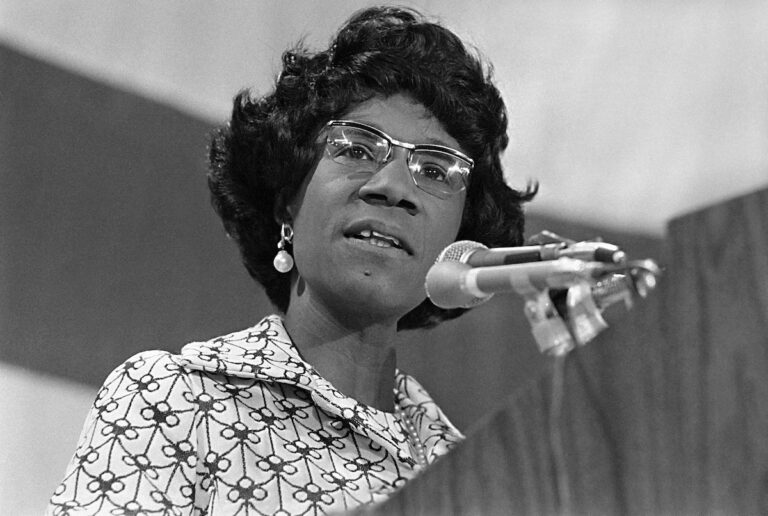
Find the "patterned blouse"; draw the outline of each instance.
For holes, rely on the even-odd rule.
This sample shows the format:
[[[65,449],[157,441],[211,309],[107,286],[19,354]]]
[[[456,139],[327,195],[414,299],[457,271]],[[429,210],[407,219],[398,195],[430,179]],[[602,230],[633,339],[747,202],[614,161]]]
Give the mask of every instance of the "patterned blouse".
[[[267,317],[251,328],[202,343],[187,344],[178,356],[162,351],[141,352],[113,371],[102,386],[89,414],[75,454],[51,500],[47,514],[278,515],[311,515],[342,511],[384,499],[422,469],[405,423],[412,422],[430,464],[463,438],[416,380],[398,371],[394,390],[396,413],[383,412],[344,396],[302,359],[289,338],[278,315]]]

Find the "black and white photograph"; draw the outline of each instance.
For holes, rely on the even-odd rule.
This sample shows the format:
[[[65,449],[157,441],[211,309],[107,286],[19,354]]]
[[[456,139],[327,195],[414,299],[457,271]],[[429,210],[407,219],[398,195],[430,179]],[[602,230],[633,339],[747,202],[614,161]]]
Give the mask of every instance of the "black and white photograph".
[[[0,514],[12,516],[523,515],[564,516],[765,515],[768,511],[768,7],[765,1],[515,0],[292,1],[0,0]]]

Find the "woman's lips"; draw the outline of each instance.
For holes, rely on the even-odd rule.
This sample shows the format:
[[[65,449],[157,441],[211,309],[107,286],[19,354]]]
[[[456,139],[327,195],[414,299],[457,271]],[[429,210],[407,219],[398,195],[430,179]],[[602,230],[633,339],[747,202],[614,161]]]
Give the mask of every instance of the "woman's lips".
[[[350,225],[343,233],[345,237],[350,238],[364,242],[370,245],[382,248],[392,248],[403,251],[410,255],[414,254],[412,249],[409,244],[400,231],[381,222],[368,220],[356,222]]]
[[[369,229],[366,229],[353,236],[353,238],[364,240],[373,245],[380,247],[394,247],[399,249],[403,248],[399,240],[393,236],[380,233]]]

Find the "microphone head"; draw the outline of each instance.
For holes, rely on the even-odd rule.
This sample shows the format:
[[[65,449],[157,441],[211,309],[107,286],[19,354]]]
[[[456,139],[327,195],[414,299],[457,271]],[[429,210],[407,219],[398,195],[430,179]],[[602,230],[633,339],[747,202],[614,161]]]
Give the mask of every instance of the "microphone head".
[[[473,252],[480,249],[484,250],[488,249],[487,246],[477,242],[468,240],[463,240],[454,242],[445,248],[438,256],[435,263],[450,261],[465,263]]]
[[[435,263],[428,272],[425,283],[425,289],[428,297],[432,303],[441,308],[447,309],[456,308],[471,308],[487,301],[493,294],[479,298],[464,289],[464,276],[472,267],[464,262],[472,252],[478,249],[487,249],[485,245],[472,241],[465,240],[455,242],[446,247],[438,256]]]

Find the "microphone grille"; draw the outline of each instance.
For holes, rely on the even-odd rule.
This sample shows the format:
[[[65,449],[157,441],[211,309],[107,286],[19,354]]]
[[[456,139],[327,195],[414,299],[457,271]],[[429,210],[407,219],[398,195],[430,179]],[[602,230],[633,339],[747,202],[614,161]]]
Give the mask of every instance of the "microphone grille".
[[[446,247],[438,256],[435,263],[450,261],[465,263],[472,251],[480,249],[488,249],[487,246],[477,242],[468,240],[461,240],[453,243]]]
[[[454,308],[471,308],[479,305],[489,300],[494,294],[479,298],[465,291],[462,287],[460,277],[463,271],[471,268],[466,262],[472,252],[481,249],[487,249],[487,246],[477,242],[468,240],[463,240],[455,242],[444,248],[427,274],[425,288],[428,296],[435,306],[447,309]]]

